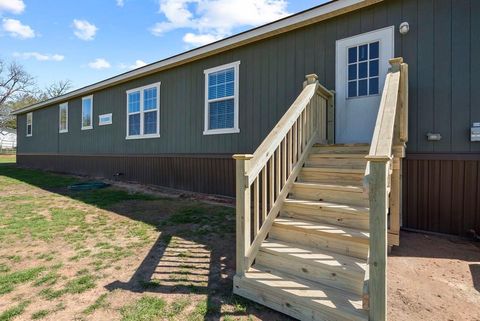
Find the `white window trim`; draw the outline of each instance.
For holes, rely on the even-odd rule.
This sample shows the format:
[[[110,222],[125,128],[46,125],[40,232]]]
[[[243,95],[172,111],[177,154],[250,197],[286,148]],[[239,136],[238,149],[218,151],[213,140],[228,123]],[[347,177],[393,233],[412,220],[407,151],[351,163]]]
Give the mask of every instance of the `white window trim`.
[[[59,133],[68,133],[69,114],[68,107],[68,102],[67,102],[59,105],[59,124],[58,122],[59,129]],[[64,106],[66,110],[66,124],[65,129],[62,130],[60,127],[61,123],[61,111]]]
[[[205,88],[205,92],[204,119],[204,128],[203,135],[227,134],[236,133],[240,133],[239,124],[239,69],[240,61],[230,63],[204,70],[205,82],[204,86]],[[218,100],[223,100],[226,98],[208,100],[208,95],[208,74],[226,69],[227,69],[234,67],[234,93],[233,97],[234,101],[234,128],[209,129],[209,103]]]
[[[113,120],[112,113],[107,113],[109,114],[105,114],[99,115],[99,126],[109,125],[112,124],[112,118]],[[110,121],[105,122],[101,122],[101,118],[103,117],[110,117]]]
[[[93,109],[94,111],[93,102],[93,95],[88,96],[82,97],[82,105],[81,124],[81,130],[86,130],[93,129]],[[90,126],[83,126],[83,117],[84,107],[83,103],[85,99],[86,100],[89,99],[91,100],[91,107],[90,122]]]
[[[160,137],[160,88],[161,82],[155,83],[136,88],[130,89],[126,91],[126,139],[128,140],[135,139],[156,138]],[[144,95],[143,93],[145,89],[149,89],[154,87],[158,88],[157,89],[157,132],[154,134],[143,134],[144,128]],[[129,135],[129,126],[128,97],[129,93],[135,92],[140,91],[140,131],[141,135]],[[148,111],[154,111],[153,109]]]
[[[32,137],[33,135],[33,114],[34,113],[30,112],[26,114],[26,137]],[[30,125],[30,134],[28,132],[28,126]],[[29,123],[29,115],[30,117],[30,124]]]

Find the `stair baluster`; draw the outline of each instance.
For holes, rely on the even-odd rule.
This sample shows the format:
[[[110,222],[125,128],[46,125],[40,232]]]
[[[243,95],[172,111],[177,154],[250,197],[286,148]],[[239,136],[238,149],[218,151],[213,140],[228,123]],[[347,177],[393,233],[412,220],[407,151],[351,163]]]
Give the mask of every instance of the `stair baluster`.
[[[318,83],[318,76],[311,74],[306,76],[303,89],[299,96],[258,148],[253,154],[237,154],[232,157],[236,160],[237,248],[237,275],[241,276],[250,268],[261,245],[265,238],[304,162],[312,145],[318,142],[327,142],[327,106],[333,97],[332,93]],[[252,221],[254,226],[252,234]]]

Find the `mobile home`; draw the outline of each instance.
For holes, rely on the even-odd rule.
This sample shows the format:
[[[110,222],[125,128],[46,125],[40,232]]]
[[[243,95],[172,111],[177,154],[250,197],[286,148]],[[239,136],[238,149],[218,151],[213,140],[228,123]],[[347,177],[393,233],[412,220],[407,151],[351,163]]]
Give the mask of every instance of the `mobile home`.
[[[387,245],[399,244],[399,227],[460,235],[480,229],[480,85],[474,76],[480,74],[480,11],[480,2],[471,0],[337,0],[196,49],[191,50],[17,111],[18,135],[17,161],[19,165],[56,171],[106,177],[120,174],[121,179],[204,193],[237,196],[237,271],[234,288],[236,293],[300,319],[381,320],[385,314],[385,266]]]

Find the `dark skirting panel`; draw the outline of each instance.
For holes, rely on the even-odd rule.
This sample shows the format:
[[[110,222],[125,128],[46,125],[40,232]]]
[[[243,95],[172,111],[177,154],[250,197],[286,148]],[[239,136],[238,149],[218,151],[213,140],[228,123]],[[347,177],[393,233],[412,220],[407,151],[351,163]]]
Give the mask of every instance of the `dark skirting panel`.
[[[63,173],[67,173],[112,179],[115,178],[122,181],[136,182],[202,193],[229,196],[235,196],[235,163],[230,155],[152,155],[118,156],[106,155],[102,156],[94,155],[85,156],[79,155],[34,155],[18,154],[17,163],[21,166],[46,170]],[[115,176],[118,172],[121,176]]]
[[[474,230],[480,234],[480,154],[409,154],[403,163],[403,213],[402,217],[403,227],[434,232],[466,236],[470,234],[468,230]]]

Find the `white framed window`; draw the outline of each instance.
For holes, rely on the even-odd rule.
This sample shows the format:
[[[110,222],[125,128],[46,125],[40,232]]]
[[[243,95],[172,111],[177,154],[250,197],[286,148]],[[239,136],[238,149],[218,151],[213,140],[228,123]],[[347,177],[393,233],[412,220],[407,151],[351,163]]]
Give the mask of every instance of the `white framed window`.
[[[159,137],[159,109],[160,101],[159,97],[160,93],[160,82],[153,84],[133,89],[127,91],[127,124],[126,128],[127,132],[126,139],[151,138]]]
[[[26,135],[27,137],[31,137],[33,133],[33,114],[34,113],[30,112],[26,114]]]
[[[68,131],[68,102],[59,105],[59,133],[67,133]]]
[[[238,118],[239,112],[239,69],[240,61],[204,70],[205,78],[205,102],[204,135],[218,134],[239,133],[239,122]]]
[[[110,114],[105,114],[99,115],[99,126],[109,125],[112,124],[112,113],[108,113]]]
[[[92,129],[93,127],[93,95],[85,97],[82,98],[82,110],[81,125],[81,129],[84,130]]]
[[[379,93],[379,53],[380,43],[379,40],[368,43],[354,46],[348,48],[348,98],[352,98],[365,96],[378,95]]]

